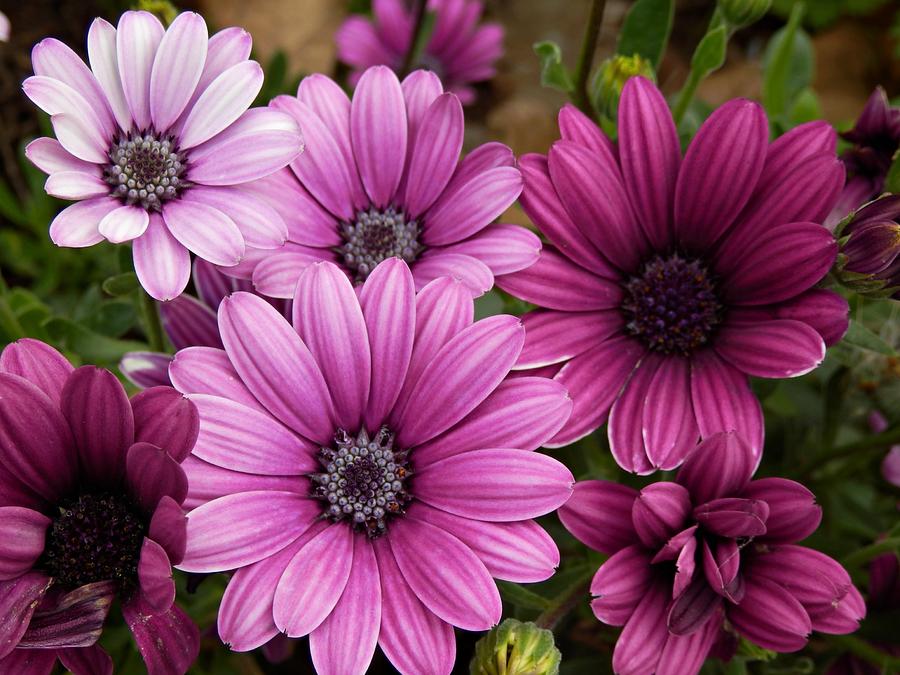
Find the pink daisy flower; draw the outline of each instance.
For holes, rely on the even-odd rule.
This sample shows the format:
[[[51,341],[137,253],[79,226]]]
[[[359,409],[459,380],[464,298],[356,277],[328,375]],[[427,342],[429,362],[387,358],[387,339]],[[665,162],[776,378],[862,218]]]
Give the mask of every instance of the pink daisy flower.
[[[676,128],[663,96],[649,80],[637,77],[626,82],[620,103],[618,145],[614,145],[592,122],[570,105],[560,111],[561,138],[546,155],[525,155],[520,161],[526,183],[521,202],[548,240],[537,263],[525,270],[497,278],[500,288],[541,308],[525,315],[526,343],[516,369],[553,367],[575,401],[573,416],[549,445],[562,447],[595,430],[609,419],[609,438],[614,458],[623,469],[643,474],[678,466],[699,440],[721,431],[738,430],[760,458],[764,431],[760,405],[749,386],[748,376],[771,378],[797,377],[814,369],[823,359],[826,347],[840,339],[848,326],[848,305],[838,294],[814,288],[834,263],[838,245],[822,223],[841,191],[844,172],[834,153],[835,133],[825,122],[802,125],[769,145],[767,119],[759,104],[737,99],[721,107],[704,123],[682,159]]]
[[[463,110],[456,95],[444,92],[436,75],[417,70],[400,83],[392,71],[379,65],[365,72],[352,100],[331,79],[319,74],[302,80],[297,97],[279,96],[269,105],[292,114],[305,133],[307,148],[286,170],[253,184],[252,191],[281,213],[289,228],[288,243],[279,251],[249,250],[245,262],[223,272],[252,280],[257,291],[272,297],[291,298],[301,271],[315,260],[337,262],[354,283],[362,283],[380,261],[396,256],[409,263],[418,289],[444,274],[460,278],[475,296],[492,288],[495,277],[528,267],[537,260],[541,241],[524,227],[491,223],[518,198],[523,181],[510,148],[498,143],[483,144],[459,162],[464,132]]]
[[[9,40],[11,28],[9,20],[7,16],[2,12],[0,12],[0,41],[5,42]]]
[[[496,75],[496,62],[503,54],[503,27],[493,23],[478,24],[484,10],[484,3],[478,0],[428,0],[427,10],[435,15],[433,30],[424,49],[419,62],[411,64],[413,68],[425,68],[435,73],[448,90],[456,94],[464,105],[474,102],[476,95],[472,83],[488,80]],[[357,83],[366,69],[375,65],[386,65],[399,74],[414,37],[414,15],[405,0],[373,0],[373,20],[359,15],[348,17],[338,30],[335,37],[339,60],[351,66],[350,80],[353,85]]]
[[[283,168],[302,151],[302,137],[293,119],[272,109],[248,109],[261,87],[264,75],[258,63],[249,60],[251,37],[239,28],[228,28],[209,38],[203,17],[189,12],[180,14],[166,30],[151,13],[125,11],[116,28],[102,19],[95,19],[88,34],[89,69],[68,46],[50,37],[36,45],[31,55],[35,73],[22,87],[32,101],[50,115],[57,138],[39,138],[26,147],[26,156],[49,175],[45,188],[50,195],[79,202],[62,211],[50,225],[50,237],[58,246],[87,247],[106,239],[114,243],[133,241],[134,266],[143,287],[157,300],[170,300],[182,292],[190,278],[190,252],[217,265],[233,266],[243,258],[246,244],[259,248],[279,248],[287,238],[286,226],[276,212],[237,187]]]
[[[558,511],[562,522],[573,535],[588,546],[610,556],[593,577],[591,607],[597,619],[611,626],[625,626],[614,649],[612,667],[618,675],[670,674],[691,675],[698,672],[714,644],[726,659],[733,655],[738,635],[775,652],[791,652],[804,648],[811,630],[840,635],[855,631],[866,612],[864,601],[844,568],[829,556],[795,544],[817,530],[822,515],[812,493],[797,482],[779,478],[751,479],[756,463],[755,453],[734,433],[720,433],[705,440],[681,467],[675,482],[656,482],[639,491],[620,484],[597,480],[578,482],[571,500]]]
[[[533,451],[562,426],[572,407],[563,386],[544,378],[505,379],[524,343],[522,324],[513,316],[495,316],[473,323],[473,299],[461,283],[448,277],[432,282],[417,297],[407,265],[393,258],[377,266],[357,294],[346,275],[331,262],[309,265],[296,287],[292,325],[261,297],[238,292],[222,300],[218,315],[224,350],[196,346],[179,352],[170,367],[171,380],[199,407],[201,423],[197,446],[185,465],[190,481],[187,553],[179,568],[195,573],[234,570],[219,611],[218,630],[222,640],[238,651],[254,649],[282,632],[293,638],[309,635],[312,659],[319,674],[365,672],[377,644],[402,673],[450,673],[455,655],[454,627],[482,631],[499,622],[502,607],[493,577],[529,583],[549,578],[560,560],[556,544],[532,519],[557,509],[570,496],[573,479],[568,469],[554,459]]]
[[[176,593],[171,566],[182,561],[186,544],[186,520],[181,506],[187,493],[187,479],[180,462],[191,452],[199,427],[197,408],[171,387],[152,387],[129,400],[121,384],[110,372],[90,365],[75,369],[57,350],[37,340],[24,339],[7,346],[0,355],[0,639],[0,673],[37,675],[51,672],[57,659],[77,675],[112,673],[112,659],[97,643],[113,601],[117,599],[150,675],[183,675],[199,652],[199,632],[187,615],[174,603]]]

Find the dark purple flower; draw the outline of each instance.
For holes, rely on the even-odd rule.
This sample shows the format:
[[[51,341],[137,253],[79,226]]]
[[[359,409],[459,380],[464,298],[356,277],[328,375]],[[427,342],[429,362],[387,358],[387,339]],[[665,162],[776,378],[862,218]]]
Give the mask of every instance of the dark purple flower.
[[[841,134],[842,138],[854,145],[842,154],[841,158],[847,169],[847,182],[839,200],[825,223],[832,228],[843,218],[857,208],[881,194],[892,160],[900,145],[900,108],[892,107],[883,88],[879,86],[873,91],[855,125],[852,129]]]
[[[609,438],[614,458],[624,469],[642,474],[678,466],[700,437],[734,429],[746,439],[759,459],[764,433],[760,405],[749,386],[748,376],[771,378],[795,377],[813,370],[848,327],[848,305],[838,294],[813,287],[827,274],[837,254],[837,243],[822,223],[842,187],[844,171],[834,154],[835,134],[829,125],[818,121],[798,127],[769,145],[765,113],[757,103],[734,99],[714,112],[701,128],[682,159],[677,132],[664,97],[650,81],[636,76],[625,84],[619,108],[619,134],[616,146],[576,108],[567,105],[558,115],[562,137],[545,156],[532,154],[519,159],[525,182],[521,203],[548,240],[537,263],[527,269],[496,278],[500,288],[541,307],[525,315],[526,344],[516,368],[558,367],[556,379],[566,386],[575,402],[574,415],[549,445],[561,447],[595,430],[609,419]]]
[[[857,291],[874,293],[882,295],[891,294],[893,298],[900,299],[900,196],[888,195],[866,205],[854,214],[851,220],[837,233],[843,243],[840,252],[837,269],[843,283]]]
[[[0,673],[48,673],[57,659],[77,675],[112,673],[111,659],[97,643],[112,601],[117,599],[151,675],[183,675],[200,649],[197,628],[176,604],[172,565],[181,562],[186,548],[186,519],[181,506],[187,494],[187,478],[179,463],[189,455],[199,432],[197,407],[169,386],[148,389],[129,400],[122,385],[110,372],[90,365],[75,369],[60,353],[43,343],[27,338],[7,346],[0,355]]]
[[[475,101],[475,91],[470,84],[491,79],[496,73],[495,63],[503,54],[503,27],[497,24],[489,23],[478,25],[485,4],[479,0],[429,0],[427,10],[434,13],[435,19],[433,28],[419,62],[411,65],[416,68],[424,68],[435,72],[449,90],[456,94],[464,105]],[[349,77],[354,86],[368,67],[384,64],[399,73],[413,38],[414,18],[405,0],[373,0],[372,7],[374,16],[372,20],[361,16],[351,16],[339,28],[335,37],[339,59],[354,68]]]
[[[223,298],[236,291],[254,292],[251,282],[227,276],[212,264],[198,258],[193,262],[193,281],[198,297],[184,294],[167,302],[158,304],[162,326],[176,351],[194,346],[223,348],[219,334],[216,311]],[[130,352],[125,354],[119,364],[119,369],[132,383],[141,388],[170,384],[168,369],[173,357],[169,354],[156,352]],[[266,299],[284,315],[289,316],[291,302],[277,299]]]
[[[698,671],[723,629],[765,648],[785,653],[802,649],[811,630],[837,634],[853,632],[865,613],[865,604],[843,567],[825,554],[794,544],[815,531],[821,519],[821,510],[808,490],[796,482],[776,477],[750,481],[757,460],[751,448],[734,433],[719,433],[704,441],[685,461],[674,482],[656,482],[640,491],[607,481],[584,481],[577,484],[572,498],[558,511],[564,526],[584,544],[611,556],[598,570],[591,586],[593,612],[603,623],[624,627],[614,650],[613,667],[618,675],[669,674],[688,675]]]

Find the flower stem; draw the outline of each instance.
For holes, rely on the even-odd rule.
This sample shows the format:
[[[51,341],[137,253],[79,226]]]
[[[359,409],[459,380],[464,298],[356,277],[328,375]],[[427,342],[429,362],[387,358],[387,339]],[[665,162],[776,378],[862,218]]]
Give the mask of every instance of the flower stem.
[[[900,442],[900,426],[896,426],[881,433],[868,436],[863,439],[831,448],[800,467],[798,474],[803,477],[808,477],[813,471],[829,461],[840,459],[859,453],[874,450],[881,450]]]
[[[410,43],[401,66],[399,74],[401,78],[407,75],[410,71],[414,63],[415,58],[421,50],[422,32],[425,22],[427,0],[416,0],[413,12],[413,28],[410,39]]]
[[[586,114],[593,119],[594,113],[591,107],[587,90],[587,83],[596,50],[600,30],[606,2],[602,0],[593,0],[588,19],[575,72],[573,98],[574,103]]]
[[[828,635],[829,642],[835,644],[861,658],[873,665],[882,669],[882,672],[892,672],[896,669],[900,668],[900,658],[895,657],[879,650],[860,638],[852,635]]]
[[[155,300],[144,291],[139,289],[141,308],[144,320],[144,325],[148,343],[152,351],[159,352],[166,352],[164,334]]]
[[[881,554],[895,551],[900,549],[900,537],[890,537],[874,543],[858,550],[844,557],[841,564],[846,568],[854,568],[862,565],[870,561]]]
[[[690,104],[693,100],[697,89],[703,78],[700,72],[692,68],[684,86],[680,91],[673,109],[673,118],[676,126],[681,122]]]
[[[536,618],[534,623],[540,628],[553,630],[557,623],[585,598],[589,591],[593,570],[588,569],[586,577],[582,576],[552,601],[550,605]]]

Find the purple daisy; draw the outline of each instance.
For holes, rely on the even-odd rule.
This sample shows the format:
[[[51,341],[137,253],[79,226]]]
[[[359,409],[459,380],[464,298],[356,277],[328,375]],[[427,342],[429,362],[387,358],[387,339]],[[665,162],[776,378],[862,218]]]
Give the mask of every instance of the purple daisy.
[[[476,95],[471,84],[492,79],[496,73],[496,61],[503,55],[503,27],[493,23],[478,24],[485,8],[481,0],[428,0],[427,11],[434,13],[434,26],[418,63],[410,64],[415,68],[424,68],[435,73],[450,91],[456,94],[464,105],[474,102]],[[335,35],[339,60],[351,66],[350,81],[355,86],[367,68],[377,65],[385,65],[400,73],[414,37],[413,33],[415,21],[412,11],[403,0],[373,0],[373,19],[355,15],[346,19]]]
[[[396,256],[409,263],[418,290],[434,279],[447,275],[460,278],[475,296],[492,288],[495,277],[522,269],[536,262],[542,244],[535,234],[520,226],[491,223],[515,201],[522,189],[522,178],[510,148],[498,143],[483,144],[459,162],[464,132],[463,110],[456,95],[444,92],[435,74],[416,70],[401,83],[390,69],[378,65],[365,72],[351,101],[335,82],[323,75],[313,75],[302,80],[297,97],[279,96],[269,105],[292,114],[305,133],[307,148],[286,170],[255,183],[251,189],[281,213],[289,229],[288,243],[279,251],[248,250],[245,262],[223,272],[252,280],[257,291],[272,297],[291,298],[301,271],[315,260],[336,261],[355,283],[362,283],[380,261]]]
[[[853,145],[840,156],[847,169],[847,181],[840,198],[825,224],[832,228],[842,219],[857,208],[881,194],[893,159],[900,145],[900,107],[892,107],[884,89],[879,86],[872,93],[853,128],[841,134],[842,138]]]
[[[844,567],[826,555],[796,544],[818,528],[822,509],[814,503],[814,495],[798,483],[777,477],[750,481],[756,464],[755,452],[734,433],[719,433],[704,441],[682,466],[674,482],[657,482],[639,491],[620,484],[597,480],[578,482],[571,500],[558,511],[562,522],[571,533],[588,546],[610,556],[593,577],[591,607],[597,619],[609,625],[624,626],[613,653],[613,668],[619,675],[669,674],[688,675],[699,671],[714,642],[734,645],[739,635],[764,648],[784,653],[803,649],[812,630],[839,635],[854,632],[865,613],[865,605]]]
[[[186,547],[186,519],[181,505],[187,493],[187,478],[179,463],[190,454],[200,426],[196,407],[171,387],[150,388],[129,400],[121,384],[110,372],[90,365],[75,369],[59,352],[41,342],[25,338],[6,347],[0,355],[0,637],[0,673],[50,674],[57,659],[77,675],[112,673],[112,660],[97,643],[113,600],[118,600],[150,675],[182,675],[198,655],[199,630],[176,604],[171,565],[181,561]]]
[[[843,169],[834,154],[835,134],[825,122],[802,125],[769,145],[765,113],[757,103],[734,99],[714,112],[699,131],[682,159],[676,128],[663,96],[651,82],[638,76],[627,81],[621,97],[617,146],[573,106],[564,107],[559,116],[562,139],[552,146],[548,156],[526,154],[519,162],[526,180],[521,203],[552,245],[545,245],[538,262],[523,271],[497,278],[500,288],[541,308],[525,315],[526,343],[516,369],[553,366],[575,401],[574,413],[550,446],[567,445],[609,421],[609,438],[614,458],[624,469],[642,474],[677,467],[698,441],[721,431],[740,431],[759,459],[764,441],[761,408],[748,383],[748,375],[769,378],[794,377],[811,371],[823,360],[826,346],[842,337],[848,326],[848,303],[835,293],[814,288],[834,263],[838,245],[822,223],[843,186]]]
[[[461,282],[446,277],[432,282],[416,297],[412,275],[404,262],[391,258],[377,266],[357,294],[345,273],[332,263],[311,264],[299,279],[293,303],[293,325],[260,297],[238,292],[222,300],[218,315],[224,350],[198,346],[180,351],[169,368],[172,382],[198,406],[201,434],[184,467],[190,479],[187,553],[179,568],[196,573],[234,570],[219,611],[218,630],[222,640],[238,651],[253,650],[281,632],[293,638],[309,635],[312,659],[319,674],[364,672],[378,643],[395,667],[406,673],[449,673],[455,661],[454,627],[482,631],[499,622],[502,601],[492,577],[530,583],[551,577],[560,557],[554,541],[531,519],[557,509],[572,494],[573,474],[557,460],[533,451],[561,427],[573,407],[562,385],[545,378],[506,378],[522,347],[525,333],[517,317],[496,315],[473,323],[473,300]]]
[[[244,256],[246,246],[275,249],[284,243],[288,229],[275,211],[238,187],[284,167],[302,151],[302,137],[292,117],[267,108],[247,110],[261,88],[264,73],[257,62],[248,60],[252,38],[240,28],[228,28],[209,38],[204,18],[190,11],[179,15],[166,30],[155,16],[144,11],[124,12],[116,28],[98,17],[88,33],[89,68],[69,47],[50,37],[35,46],[31,56],[35,73],[22,87],[32,101],[50,115],[57,139],[39,138],[25,149],[30,161],[50,175],[45,186],[48,193],[59,198],[80,201],[61,212],[50,225],[50,237],[58,246],[87,247],[106,239],[114,243],[133,241],[134,266],[142,286],[157,300],[169,300],[181,294],[190,277],[190,252],[220,266],[236,265]]]
[[[252,284],[248,281],[238,279],[222,274],[216,267],[201,259],[194,259],[192,275],[197,297],[185,293],[170,301],[158,304],[162,327],[176,351],[194,346],[223,347],[218,329],[216,311],[222,299],[233,292],[242,291],[253,292]],[[136,387],[143,388],[170,384],[168,369],[173,357],[169,354],[157,352],[130,352],[125,354],[119,364],[119,369]],[[290,317],[290,301],[266,299],[286,317]]]

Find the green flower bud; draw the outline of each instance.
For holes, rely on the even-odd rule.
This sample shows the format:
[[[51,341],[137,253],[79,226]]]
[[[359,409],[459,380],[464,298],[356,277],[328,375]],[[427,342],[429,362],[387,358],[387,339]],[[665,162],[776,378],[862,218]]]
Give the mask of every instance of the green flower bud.
[[[718,6],[725,20],[734,28],[739,28],[747,26],[756,22],[762,18],[769,10],[773,0],[718,0]]]
[[[507,619],[493,629],[476,644],[475,654],[470,666],[471,675],[558,675],[561,659],[561,652],[555,646],[553,632],[539,628],[532,622],[524,623],[514,619]]]
[[[631,56],[617,55],[604,61],[595,72],[593,78],[590,89],[590,93],[593,106],[599,113],[612,120],[616,120],[619,99],[626,81],[635,76],[643,76],[653,80],[655,76],[652,64],[640,55],[635,54]]]

